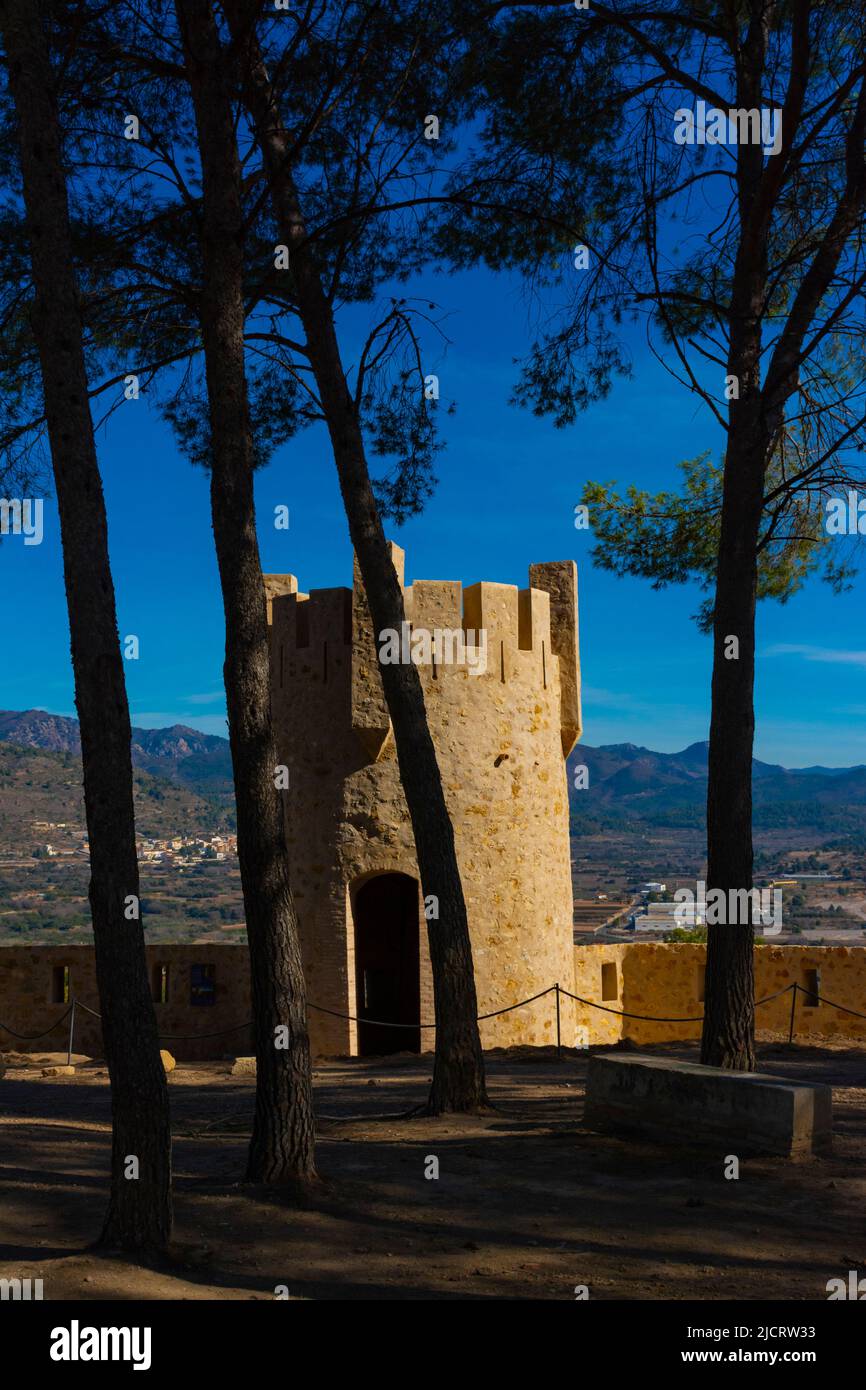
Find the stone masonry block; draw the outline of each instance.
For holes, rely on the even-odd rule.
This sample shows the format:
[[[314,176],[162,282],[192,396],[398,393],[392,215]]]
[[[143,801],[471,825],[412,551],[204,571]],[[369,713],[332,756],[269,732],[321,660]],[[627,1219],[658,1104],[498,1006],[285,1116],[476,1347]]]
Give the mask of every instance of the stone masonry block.
[[[664,1057],[596,1054],[589,1059],[584,1123],[591,1129],[631,1132],[668,1143],[712,1146],[734,1154],[757,1152],[793,1158],[829,1151],[831,1146],[832,1094],[830,1086],[796,1083],[770,1075],[730,1071]]]

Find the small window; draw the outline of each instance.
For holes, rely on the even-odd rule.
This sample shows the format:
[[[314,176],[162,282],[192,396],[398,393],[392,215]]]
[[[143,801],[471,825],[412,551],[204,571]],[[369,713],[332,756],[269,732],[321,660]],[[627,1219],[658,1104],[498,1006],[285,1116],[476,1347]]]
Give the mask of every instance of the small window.
[[[70,1002],[70,967],[66,965],[52,967],[51,998],[51,1003],[65,1004]]]
[[[602,964],[602,1000],[614,1000],[618,999],[618,992],[617,969],[616,963],[611,962]]]
[[[705,1002],[705,991],[706,969],[704,965],[697,966],[696,977],[696,995],[697,1001],[701,1003]]]
[[[164,963],[158,963],[153,966],[152,979],[152,997],[154,1002],[158,1004],[167,1004],[169,997],[169,965]]]
[[[820,1008],[820,971],[816,969],[803,969],[803,989],[805,993],[804,1006],[808,1008]]]
[[[215,967],[210,964],[193,964],[191,968],[190,983],[190,1003],[194,1006],[207,1006],[215,1004]]]

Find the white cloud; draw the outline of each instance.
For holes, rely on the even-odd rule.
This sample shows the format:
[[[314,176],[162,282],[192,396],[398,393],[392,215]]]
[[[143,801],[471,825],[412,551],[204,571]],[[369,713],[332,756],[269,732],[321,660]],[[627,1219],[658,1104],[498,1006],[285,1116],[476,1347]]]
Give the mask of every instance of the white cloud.
[[[857,650],[835,649],[805,644],[793,644],[777,643],[764,650],[764,656],[799,656],[808,661],[814,662],[853,665],[866,667],[866,650]]]
[[[213,692],[189,695],[186,695],[182,697],[185,702],[192,704],[211,704],[216,702],[225,700],[225,691],[221,689]]]

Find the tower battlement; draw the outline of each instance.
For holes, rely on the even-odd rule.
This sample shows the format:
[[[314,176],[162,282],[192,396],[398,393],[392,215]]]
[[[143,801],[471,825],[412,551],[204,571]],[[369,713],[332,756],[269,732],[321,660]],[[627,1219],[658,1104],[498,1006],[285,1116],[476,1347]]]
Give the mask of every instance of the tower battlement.
[[[460,581],[420,580],[404,585],[404,551],[392,543],[391,556],[403,591],[407,630],[389,637],[374,632],[356,560],[353,588],[316,589],[302,594],[293,575],[267,575],[265,581],[277,687],[302,679],[327,679],[344,670],[351,683],[352,725],[375,759],[384,744],[390,728],[379,671],[380,652],[386,659],[413,660],[425,682],[453,680],[532,684],[545,691],[558,685],[563,752],[567,755],[581,734],[581,720],[576,568],[572,561],[531,565],[528,588],[483,580],[464,587]]]

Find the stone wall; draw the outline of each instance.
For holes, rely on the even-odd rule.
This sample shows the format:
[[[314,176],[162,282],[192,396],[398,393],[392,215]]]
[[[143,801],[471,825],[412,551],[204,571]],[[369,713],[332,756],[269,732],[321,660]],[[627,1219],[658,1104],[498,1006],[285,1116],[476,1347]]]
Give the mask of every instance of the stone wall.
[[[613,1010],[672,1019],[701,1018],[706,946],[689,943],[670,944],[640,942],[575,946],[574,993]],[[771,996],[795,983],[810,990],[815,988],[814,972],[819,972],[818,993],[843,1008],[822,1004],[815,1006],[799,992],[796,999],[795,1036],[798,1040],[829,1038],[866,1039],[866,1020],[841,1011],[846,1008],[866,1014],[866,947],[803,947],[760,945],[755,948],[756,998]],[[624,1037],[641,1044],[701,1037],[701,1023],[654,1022],[625,1018],[580,1004],[575,1006],[578,1035],[590,1045],[611,1044]],[[757,1029],[788,1034],[793,994],[789,992],[756,1009]]]
[[[619,1018],[619,1011],[672,1018],[700,1018],[705,947],[695,944],[637,943],[574,947],[574,982],[559,982],[579,996],[617,1011],[609,1014],[581,1004],[575,1006],[576,1021],[562,1002],[562,1044],[611,1045],[624,1036],[642,1044],[700,1038],[700,1023],[661,1023]],[[251,1017],[247,946],[242,944],[147,946],[148,967],[155,989],[157,967],[169,966],[169,999],[155,1005],[160,1032],[166,1036],[164,1045],[180,1060],[202,1060],[249,1053],[253,1043],[248,1028],[213,1038],[199,1036],[233,1028]],[[0,947],[0,1021],[23,1033],[41,1033],[63,1015],[68,1005],[51,1002],[56,970],[68,965],[70,990],[82,1003],[99,1012],[92,947]],[[819,992],[834,1003],[866,1014],[866,949],[857,947],[807,948],[765,945],[756,947],[756,980],[759,999],[795,983],[812,990],[815,981],[808,972],[820,971]],[[866,1042],[866,1022],[827,1004],[813,1007],[798,993],[795,1037],[801,1041],[835,1038]],[[68,1020],[48,1036],[32,1042],[21,1041],[0,1030],[0,1051],[57,1052],[66,1049]],[[788,993],[757,1010],[759,1030],[788,1034],[792,995]],[[191,967],[195,964],[214,965],[215,1002],[210,1006],[190,1003]],[[97,1056],[103,1052],[99,1024],[91,1015],[78,1010],[74,1050]],[[535,1032],[538,1043],[555,1041],[555,999],[552,993],[535,1005],[531,1016],[548,1024]],[[521,1008],[510,1015],[515,1041],[532,1042],[529,1032],[522,1036],[520,1020],[531,1012]],[[432,999],[422,997],[422,1019],[432,1018]],[[339,1049],[316,1043],[316,1055],[339,1054]],[[433,1033],[424,1033],[424,1048],[432,1047]],[[487,1033],[486,1046],[497,1046],[496,1035]],[[556,981],[538,976],[541,989]],[[310,999],[322,1002],[311,987]]]
[[[168,1001],[154,1004],[163,1046],[180,1060],[201,1060],[250,1052],[253,1043],[248,1026],[221,1037],[190,1040],[185,1036],[213,1033],[249,1021],[251,1013],[248,956],[246,944],[189,944],[146,947],[149,976],[155,998],[161,991],[161,966],[168,967]],[[61,991],[63,967],[68,967],[68,991],[90,1009],[99,1012],[93,947],[85,946],[0,946],[0,1022],[23,1034],[42,1033],[67,1012],[68,1004],[53,1001]],[[33,1041],[19,1040],[0,1029],[0,1051],[58,1052],[67,1049],[69,1018],[47,1036]],[[103,1055],[100,1021],[83,1009],[76,1009],[74,1051],[94,1056]],[[191,1004],[191,978],[193,965],[213,965],[214,1003]]]

